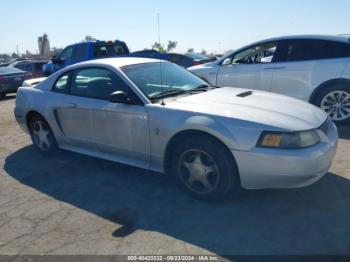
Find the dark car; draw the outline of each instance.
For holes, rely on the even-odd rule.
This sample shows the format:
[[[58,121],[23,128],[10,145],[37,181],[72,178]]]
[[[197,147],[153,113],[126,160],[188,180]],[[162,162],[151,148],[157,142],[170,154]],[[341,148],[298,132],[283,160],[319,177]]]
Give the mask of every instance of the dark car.
[[[32,77],[30,73],[21,70],[13,67],[0,67],[0,99],[4,97],[8,93],[16,93],[18,88],[22,85],[23,81]]]
[[[29,60],[26,60],[22,61],[18,61],[10,64],[9,67],[14,67],[27,72],[31,73],[33,78],[37,78],[45,76],[44,75],[42,68],[43,68],[43,65],[47,63],[47,61],[43,62],[44,61],[35,61]]]
[[[14,59],[10,61],[5,63],[1,63],[0,66],[0,67],[4,67],[8,66],[13,63],[18,61],[22,61],[29,60],[28,58],[18,58]]]
[[[192,66],[201,64],[214,61],[217,59],[215,58],[210,58],[205,56],[201,54],[191,53],[184,54],[172,53],[161,53],[155,50],[143,50],[141,51],[137,51],[132,53],[131,56],[159,59],[169,61],[185,68],[191,67]]]
[[[187,66],[186,67],[186,68],[192,66],[206,63],[214,61],[218,59],[215,57],[211,57],[211,58],[205,55],[197,53],[186,53],[185,56],[191,59],[191,65]]]

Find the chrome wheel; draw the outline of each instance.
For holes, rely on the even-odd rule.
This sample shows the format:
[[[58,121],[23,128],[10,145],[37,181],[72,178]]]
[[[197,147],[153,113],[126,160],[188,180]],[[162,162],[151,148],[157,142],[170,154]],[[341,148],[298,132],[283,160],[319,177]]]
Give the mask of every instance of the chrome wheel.
[[[32,127],[32,131],[33,141],[36,146],[41,150],[43,151],[47,151],[49,150],[51,146],[50,138],[50,133],[49,129],[47,125],[44,121],[40,120],[36,120],[33,125]]]
[[[218,184],[220,175],[214,158],[204,151],[192,149],[186,151],[182,153],[179,159],[178,166],[178,173],[180,177],[182,182],[192,191],[196,193],[203,194],[208,194],[214,191]]]
[[[350,117],[350,95],[348,92],[344,91],[332,91],[325,95],[321,101],[320,106],[332,119],[333,120],[337,121],[341,121],[346,119]]]

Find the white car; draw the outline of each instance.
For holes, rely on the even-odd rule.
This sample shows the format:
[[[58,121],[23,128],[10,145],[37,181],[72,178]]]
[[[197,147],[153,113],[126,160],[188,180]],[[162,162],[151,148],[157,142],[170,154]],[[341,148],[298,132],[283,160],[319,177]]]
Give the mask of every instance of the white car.
[[[32,87],[37,85],[41,82],[47,78],[48,77],[42,77],[40,78],[35,78],[29,79],[24,81],[22,85],[24,87]]]
[[[332,162],[336,150],[337,140],[337,130],[333,123],[321,109],[302,101],[288,97],[264,92],[235,88],[216,88],[208,86],[204,81],[179,66],[168,62],[142,58],[112,58],[88,61],[65,68],[33,87],[20,87],[16,99],[15,116],[21,127],[30,134],[34,145],[42,154],[49,154],[60,148],[123,163],[172,175],[193,195],[204,199],[223,197],[241,187],[248,188],[285,188],[306,186],[316,181],[326,174]]]
[[[238,49],[218,60],[213,62],[188,68],[192,72],[212,85],[246,88],[273,92],[290,96],[310,102],[326,111],[333,121],[339,124],[350,123],[350,41],[348,37],[334,36],[289,36],[263,40]]]

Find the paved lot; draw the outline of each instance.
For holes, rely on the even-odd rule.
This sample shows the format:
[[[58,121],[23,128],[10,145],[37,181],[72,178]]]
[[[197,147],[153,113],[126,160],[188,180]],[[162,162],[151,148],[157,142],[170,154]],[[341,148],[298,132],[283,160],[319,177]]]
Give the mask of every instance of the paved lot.
[[[205,203],[197,201],[185,195],[176,187],[158,175],[146,171],[93,158],[62,151],[57,158],[49,159],[40,156],[31,145],[29,137],[21,132],[12,115],[14,97],[0,102],[0,254],[200,254],[350,254],[350,128],[342,128],[336,160],[328,175],[314,185],[302,189],[246,191],[240,198],[222,203]]]

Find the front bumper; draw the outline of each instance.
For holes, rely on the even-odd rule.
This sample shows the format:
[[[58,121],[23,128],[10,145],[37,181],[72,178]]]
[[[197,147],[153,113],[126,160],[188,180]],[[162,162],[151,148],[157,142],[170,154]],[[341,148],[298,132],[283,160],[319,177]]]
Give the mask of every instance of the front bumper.
[[[312,147],[303,149],[281,149],[255,148],[249,152],[231,150],[237,162],[240,175],[242,187],[250,189],[277,188],[296,188],[309,185],[317,181],[327,173],[332,163],[336,152],[338,135],[335,125],[331,122],[326,134],[322,132],[321,143]]]

